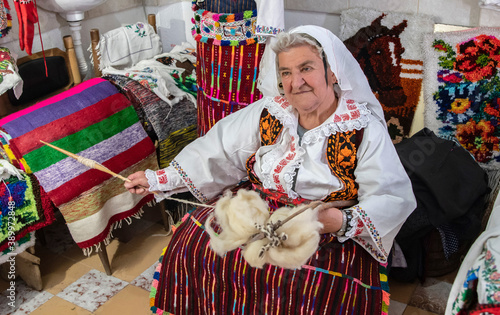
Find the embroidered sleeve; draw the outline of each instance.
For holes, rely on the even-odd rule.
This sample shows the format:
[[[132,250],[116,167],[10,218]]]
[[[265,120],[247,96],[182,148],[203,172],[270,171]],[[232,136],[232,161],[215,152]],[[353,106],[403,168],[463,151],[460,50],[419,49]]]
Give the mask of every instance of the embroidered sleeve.
[[[337,237],[340,242],[344,242],[347,240],[359,235],[363,232],[364,228],[364,225],[362,221],[358,212],[354,210],[356,209],[352,209],[352,213],[353,217],[352,218],[349,222],[350,228],[346,230],[348,231],[342,236],[337,236]]]
[[[173,167],[169,166],[169,167],[155,171],[149,169],[145,171],[146,178],[148,179],[149,191],[161,192],[154,195],[157,202],[162,200],[171,195],[183,192],[189,191],[180,177]]]
[[[408,176],[401,163],[385,127],[379,120],[372,119],[364,131],[363,139],[359,146],[357,153],[358,162],[354,173],[359,186],[358,193],[358,204],[352,208],[356,226],[351,229],[352,234],[348,233],[345,237],[350,237],[364,248],[376,259],[381,262],[386,262],[393,244],[394,239],[406,219],[415,208],[416,202]]]

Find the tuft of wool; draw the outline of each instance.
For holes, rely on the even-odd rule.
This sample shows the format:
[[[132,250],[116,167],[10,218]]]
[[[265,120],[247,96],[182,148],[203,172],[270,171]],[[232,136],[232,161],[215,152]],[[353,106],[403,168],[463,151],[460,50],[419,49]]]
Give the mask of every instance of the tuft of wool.
[[[260,259],[259,255],[261,248],[269,243],[269,239],[265,239],[253,242],[247,245],[243,252],[243,256],[248,263],[253,267],[262,268],[265,263],[288,269],[300,269],[317,250],[320,239],[320,230],[324,225],[318,221],[317,213],[317,209],[308,209],[283,225],[276,231],[279,236],[283,233],[287,234],[287,239],[281,242],[280,246],[274,247],[270,247],[268,251],[264,252],[264,256]],[[304,205],[293,208],[284,207],[276,210],[270,217],[268,222],[276,223],[278,220],[282,221],[290,215],[308,206]]]
[[[218,255],[223,256],[227,251],[231,251],[243,245],[253,235],[260,231],[256,228],[256,224],[265,224],[269,217],[268,205],[260,196],[257,192],[248,190],[240,189],[233,198],[230,191],[226,192],[224,196],[216,202],[214,211],[207,219],[205,223],[206,230],[210,236],[210,246]],[[221,230],[218,234],[214,231],[210,223],[215,218]]]

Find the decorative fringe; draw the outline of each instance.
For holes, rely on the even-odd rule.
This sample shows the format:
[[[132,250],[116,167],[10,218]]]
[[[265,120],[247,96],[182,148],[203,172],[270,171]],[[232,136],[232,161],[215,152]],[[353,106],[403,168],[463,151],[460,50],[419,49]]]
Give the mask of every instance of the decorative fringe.
[[[99,41],[95,48],[96,55],[99,62],[99,70],[101,71],[103,70],[101,64],[101,49],[100,51],[101,44],[101,40],[99,40]],[[93,52],[92,48],[92,44],[91,43],[87,50],[90,54],[90,62],[92,66],[93,67],[94,67]]]
[[[132,215],[131,216],[115,222],[111,224],[108,234],[104,240],[92,246],[86,248],[82,248],[83,253],[85,256],[89,256],[95,251],[96,253],[102,250],[101,245],[103,242],[105,246],[109,245],[111,241],[113,238],[113,231],[122,227],[123,220],[124,221],[129,225],[131,225],[133,221],[132,218],[139,219],[143,216],[144,212],[143,208],[141,208],[138,212]]]

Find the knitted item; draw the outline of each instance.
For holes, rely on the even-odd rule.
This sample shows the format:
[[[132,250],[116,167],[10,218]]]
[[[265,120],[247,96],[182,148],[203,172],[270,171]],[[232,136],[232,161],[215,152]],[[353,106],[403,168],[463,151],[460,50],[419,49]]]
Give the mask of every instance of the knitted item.
[[[34,33],[34,24],[38,22],[38,16],[37,9],[35,3],[31,0],[14,0],[15,8],[16,9],[19,23],[19,35],[20,49],[25,50],[28,55],[32,55],[32,48]]]

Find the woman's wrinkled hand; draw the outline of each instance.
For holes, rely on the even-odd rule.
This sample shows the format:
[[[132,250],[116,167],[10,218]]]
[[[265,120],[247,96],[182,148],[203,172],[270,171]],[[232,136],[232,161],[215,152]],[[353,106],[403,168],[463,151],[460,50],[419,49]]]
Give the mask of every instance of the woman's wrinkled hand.
[[[149,188],[149,184],[144,171],[139,171],[137,172],[132,174],[127,177],[131,181],[129,182],[125,182],[124,185],[126,189],[130,192],[134,194],[137,194],[145,196],[151,193],[148,188]]]
[[[331,208],[321,209],[321,207],[318,211],[318,221],[322,223],[324,227],[320,230],[320,234],[329,233],[334,233],[340,230],[342,226],[343,214],[338,208],[332,207]]]

